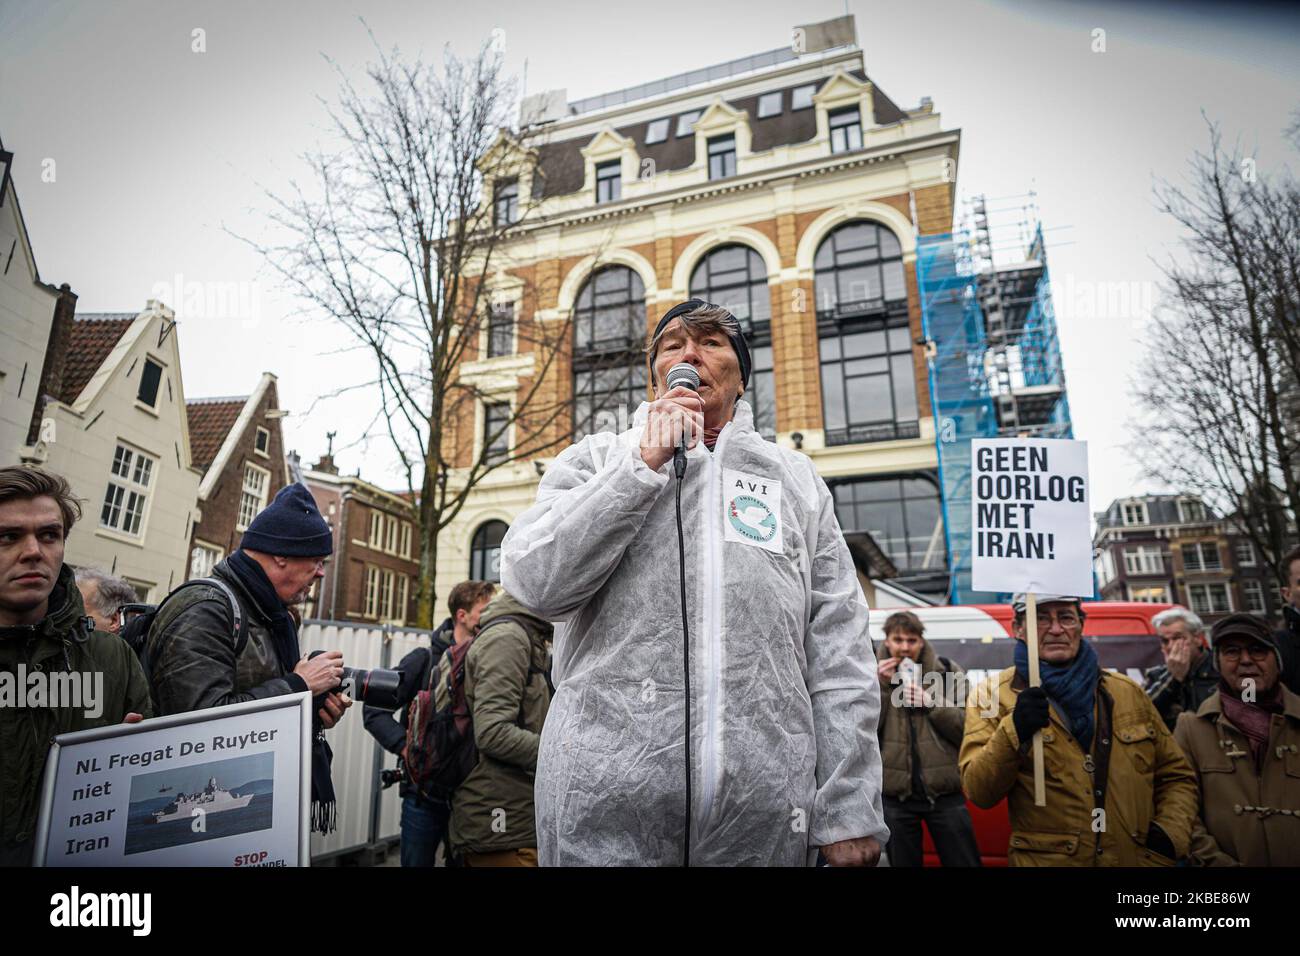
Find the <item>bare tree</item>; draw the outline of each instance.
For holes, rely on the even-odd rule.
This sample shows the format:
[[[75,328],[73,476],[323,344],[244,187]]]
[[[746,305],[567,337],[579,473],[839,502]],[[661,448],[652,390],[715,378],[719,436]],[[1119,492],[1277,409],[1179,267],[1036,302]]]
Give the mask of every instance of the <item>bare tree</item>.
[[[368,89],[360,92],[343,74],[338,102],[327,106],[338,148],[307,154],[309,189],[294,183],[288,196],[271,196],[271,218],[287,237],[273,245],[253,243],[311,314],[345,327],[374,370],[338,390],[363,389],[380,396],[369,434],[384,438],[399,457],[418,518],[420,574],[417,592],[418,624],[432,627],[439,535],[456,517],[476,486],[497,467],[555,452],[573,433],[573,403],[566,390],[554,387],[567,367],[572,315],[537,317],[540,302],[553,301],[560,276],[538,277],[532,265],[513,261],[510,250],[541,193],[537,130],[512,124],[518,106],[514,82],[504,74],[500,55],[487,44],[468,60],[446,52],[441,66],[381,51],[366,71]],[[484,357],[481,344],[509,326],[493,324],[494,282],[508,279],[511,301],[519,304],[507,350],[532,357],[532,367],[503,392],[500,377],[466,372],[467,364]],[[478,431],[480,406],[489,426]]]
[[[1192,157],[1188,185],[1159,184],[1156,192],[1162,207],[1185,231],[1185,254],[1163,266],[1169,305],[1158,311],[1148,335],[1136,396],[1141,414],[1135,424],[1133,448],[1150,476],[1199,495],[1238,524],[1274,569],[1278,584],[1284,583],[1278,560],[1292,541],[1300,508],[1300,287],[1300,189],[1289,175],[1272,181],[1258,173],[1254,158],[1224,151],[1218,128],[1210,125],[1210,150]]]

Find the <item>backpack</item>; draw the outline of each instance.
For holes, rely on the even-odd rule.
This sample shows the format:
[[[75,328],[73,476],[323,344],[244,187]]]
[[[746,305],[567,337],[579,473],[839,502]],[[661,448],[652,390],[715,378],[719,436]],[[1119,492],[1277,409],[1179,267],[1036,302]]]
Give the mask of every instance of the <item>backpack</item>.
[[[415,696],[408,708],[405,766],[408,778],[422,796],[446,802],[477,765],[478,751],[474,739],[471,715],[465,694],[464,671],[469,648],[484,631],[498,623],[513,622],[525,627],[525,619],[510,615],[501,615],[488,622],[473,637],[461,644],[454,644],[444,652],[450,659],[447,702],[440,710],[436,705],[436,688],[441,673],[440,660],[431,660],[429,681]],[[542,671],[530,666],[529,677]]]
[[[152,696],[154,692],[148,649],[148,640],[158,614],[166,603],[186,588],[194,586],[207,586],[217,589],[225,598],[231,614],[230,628],[235,640],[235,653],[237,658],[248,643],[248,628],[235,595],[226,583],[216,578],[197,578],[182,583],[165,596],[159,604],[150,606],[144,605],[144,610],[121,628],[118,634],[133,650],[141,666]]]

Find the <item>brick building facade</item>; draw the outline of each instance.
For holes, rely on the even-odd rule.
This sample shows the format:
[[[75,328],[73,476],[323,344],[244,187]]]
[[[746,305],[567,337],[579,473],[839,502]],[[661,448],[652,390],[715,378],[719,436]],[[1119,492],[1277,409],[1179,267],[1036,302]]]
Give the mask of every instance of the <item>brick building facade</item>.
[[[500,174],[486,185],[500,216],[519,217],[501,257],[511,265],[479,278],[503,321],[489,323],[459,372],[487,397],[450,424],[447,446],[463,468],[479,454],[501,403],[516,403],[544,367],[541,399],[573,403],[572,413],[528,435],[516,421],[503,446],[551,442],[549,452],[497,468],[479,485],[440,541],[436,601],[468,574],[491,574],[496,542],[514,517],[533,503],[540,470],[578,434],[619,427],[649,394],[642,349],[660,314],[692,294],[725,305],[743,322],[754,354],[754,380],[748,393],[758,429],[776,442],[805,451],[832,488],[842,529],[869,533],[898,571],[898,584],[941,597],[948,585],[932,414],[915,269],[917,236],[951,231],[960,133],[944,129],[930,102],[902,110],[865,72],[851,17],[807,29],[824,47],[774,51],[589,100],[568,102],[561,91],[524,104],[559,103],[532,138],[497,145],[519,155],[518,177]],[[573,328],[553,361],[535,353],[548,324]],[[514,197],[532,197],[521,214]]]
[[[187,400],[186,405],[193,463],[203,471],[198,503],[199,518],[191,534],[188,578],[206,576],[217,562],[238,548],[244,530],[255,516],[285,487],[287,480],[281,422],[285,412],[278,407],[276,376],[264,372],[255,390],[249,396]]]
[[[1176,603],[1192,609],[1209,624],[1238,610],[1258,614],[1272,621],[1280,617],[1282,603],[1270,571],[1249,538],[1235,530],[1231,522],[1214,514],[1196,495],[1151,495],[1117,500],[1096,516],[1098,529],[1094,539],[1096,575],[1102,599]]]
[[[419,569],[413,509],[406,499],[353,476],[340,476],[329,453],[302,477],[334,534],[335,553],[305,613],[308,618],[388,624],[415,624],[416,586]]]

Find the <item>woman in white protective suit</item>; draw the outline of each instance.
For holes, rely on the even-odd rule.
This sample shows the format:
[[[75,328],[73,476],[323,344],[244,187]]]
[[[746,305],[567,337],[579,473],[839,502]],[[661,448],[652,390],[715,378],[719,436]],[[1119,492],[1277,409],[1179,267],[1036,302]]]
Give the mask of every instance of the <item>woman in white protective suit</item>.
[[[544,865],[679,865],[684,859],[687,805],[683,635],[673,453],[679,435],[688,432],[687,467],[681,490],[690,667],[690,864],[695,865],[809,865],[820,847],[831,865],[874,865],[888,835],[881,808],[881,766],[876,734],[879,694],[865,603],[828,489],[805,455],[767,441],[753,430],[751,407],[740,399],[751,372],[749,354],[736,319],[724,309],[693,299],[675,306],[662,318],[647,351],[657,400],[640,405],[628,432],[591,434],[563,452],[546,471],[533,506],[514,522],[502,544],[502,587],[539,616],[568,620],[554,647],[555,696],[541,737],[535,789],[539,861]],[[665,389],[666,371],[685,361],[699,373],[700,389]]]

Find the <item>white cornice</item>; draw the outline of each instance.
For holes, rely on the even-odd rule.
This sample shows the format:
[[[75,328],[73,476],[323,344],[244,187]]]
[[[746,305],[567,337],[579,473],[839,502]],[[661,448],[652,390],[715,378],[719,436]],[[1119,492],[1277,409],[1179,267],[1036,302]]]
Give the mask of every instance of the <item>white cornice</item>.
[[[542,229],[575,225],[643,213],[663,205],[688,203],[726,193],[771,186],[785,180],[795,180],[824,175],[828,176],[866,166],[892,162],[906,154],[941,146],[950,146],[955,149],[961,137],[958,130],[944,130],[847,154],[822,153],[814,158],[761,169],[721,181],[706,180],[598,206],[588,203],[543,217],[525,217],[511,233],[522,238]],[[912,184],[914,188],[927,185],[919,182]]]
[[[625,126],[653,119],[670,117],[698,108],[704,108],[716,95],[733,100],[798,85],[801,79],[813,81],[832,74],[838,69],[863,69],[862,49],[853,48],[803,56],[800,60],[777,69],[731,78],[725,81],[688,88],[660,98],[642,100],[609,110],[591,112],[544,126],[545,135],[558,134],[555,138],[570,139],[594,134],[602,125]]]

